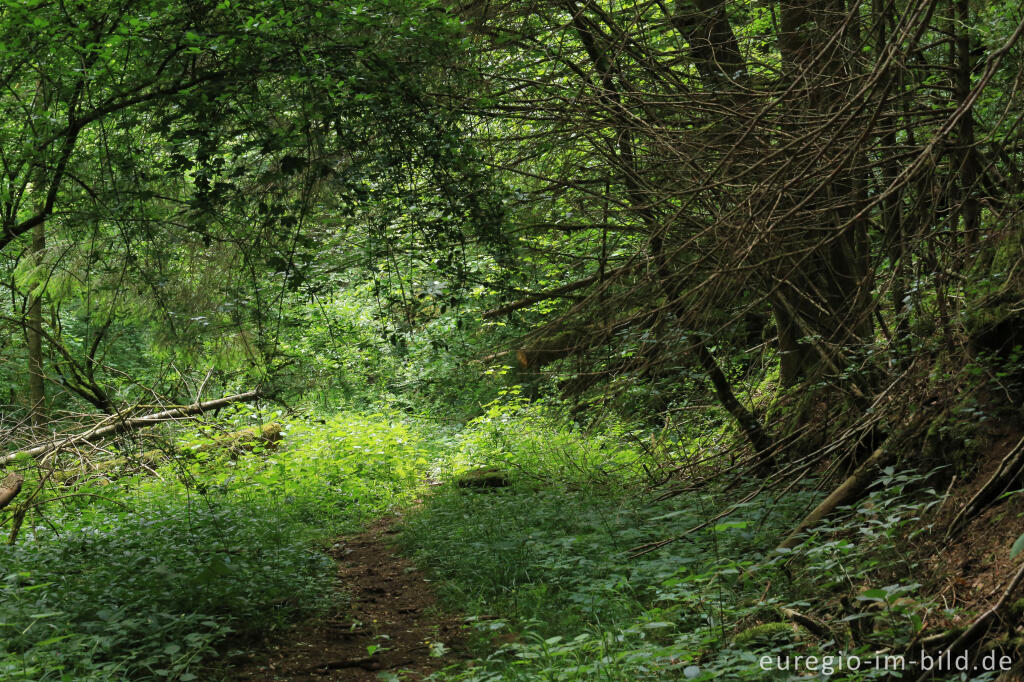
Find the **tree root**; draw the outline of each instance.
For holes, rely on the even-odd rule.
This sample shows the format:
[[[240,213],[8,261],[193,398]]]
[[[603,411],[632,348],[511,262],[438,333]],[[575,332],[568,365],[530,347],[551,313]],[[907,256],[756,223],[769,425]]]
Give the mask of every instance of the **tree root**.
[[[1024,474],[1024,438],[1022,438],[1003,459],[996,471],[984,485],[961,510],[950,524],[944,538],[947,541],[962,530],[976,514],[980,512]]]
[[[1013,577],[997,602],[988,610],[973,622],[971,626],[958,637],[946,650],[954,652],[963,651],[977,643],[991,628],[995,621],[1000,620],[1001,610],[1005,607],[1016,590],[1024,581],[1024,565],[1022,565]],[[917,678],[917,682],[927,682],[933,675],[933,671],[925,671]]]

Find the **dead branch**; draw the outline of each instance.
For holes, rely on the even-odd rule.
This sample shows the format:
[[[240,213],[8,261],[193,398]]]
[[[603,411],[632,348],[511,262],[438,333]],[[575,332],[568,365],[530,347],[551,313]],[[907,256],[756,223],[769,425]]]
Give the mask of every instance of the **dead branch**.
[[[11,472],[4,479],[0,484],[0,509],[5,508],[21,491],[24,478],[19,474]]]
[[[98,440],[128,431],[133,431],[162,423],[194,417],[239,402],[250,402],[263,396],[262,391],[256,390],[182,407],[175,408],[152,414],[136,417],[123,417],[116,419],[113,423],[105,422],[83,433],[68,437],[64,439],[0,457],[0,467],[19,457],[32,457],[42,460],[66,448]]]
[[[958,637],[946,650],[951,651],[963,651],[974,644],[986,634],[999,617],[1002,610],[1024,580],[1024,565],[1022,565],[1010,581],[997,602],[988,610],[973,622],[971,626]],[[917,682],[924,682],[933,676],[933,672],[927,671],[917,678]]]

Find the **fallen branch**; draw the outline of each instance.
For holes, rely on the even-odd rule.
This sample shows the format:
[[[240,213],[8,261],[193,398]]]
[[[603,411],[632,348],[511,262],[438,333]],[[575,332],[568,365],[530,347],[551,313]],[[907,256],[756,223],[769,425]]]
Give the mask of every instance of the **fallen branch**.
[[[793,622],[803,627],[813,634],[824,640],[837,640],[836,636],[825,623],[795,610],[790,608],[781,608],[782,615]]]
[[[997,602],[983,614],[945,650],[952,652],[961,652],[972,646],[986,634],[992,626],[993,622],[999,618],[1001,611],[1024,580],[1024,565],[1022,565],[1013,577]],[[917,682],[925,682],[933,676],[932,671],[927,671],[917,678]]]
[[[8,474],[0,484],[0,509],[5,508],[21,491],[24,478],[19,474],[13,472]]]
[[[791,549],[801,542],[801,534],[809,528],[825,518],[837,508],[858,498],[874,480],[876,471],[885,465],[895,455],[886,451],[883,446],[876,449],[870,457],[866,460],[837,488],[813,510],[809,513],[780,545],[778,549]]]
[[[261,390],[256,390],[183,407],[179,407],[152,414],[136,417],[126,417],[118,419],[113,423],[106,422],[87,431],[64,439],[11,454],[0,458],[0,467],[19,457],[30,457],[43,459],[65,448],[99,440],[128,431],[132,431],[166,422],[197,416],[207,412],[217,410],[236,402],[250,402],[263,396]]]

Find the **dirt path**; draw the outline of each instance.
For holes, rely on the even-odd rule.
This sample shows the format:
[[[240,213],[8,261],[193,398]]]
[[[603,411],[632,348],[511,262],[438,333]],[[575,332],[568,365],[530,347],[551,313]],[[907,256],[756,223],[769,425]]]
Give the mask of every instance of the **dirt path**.
[[[456,661],[461,635],[460,618],[437,612],[431,584],[410,562],[396,555],[391,545],[395,518],[380,519],[362,534],[338,539],[331,552],[337,561],[339,583],[352,602],[336,615],[297,626],[232,673],[233,680],[373,680],[390,679],[381,673],[389,672],[403,680],[418,680]]]

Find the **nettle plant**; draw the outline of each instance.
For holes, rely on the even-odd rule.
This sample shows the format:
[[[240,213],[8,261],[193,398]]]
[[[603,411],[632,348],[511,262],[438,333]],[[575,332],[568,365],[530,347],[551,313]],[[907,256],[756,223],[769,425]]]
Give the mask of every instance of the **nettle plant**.
[[[484,406],[484,413],[472,420],[462,434],[455,464],[459,467],[494,465],[514,469],[532,480],[560,481],[564,485],[585,484],[601,488],[639,480],[644,476],[643,461],[644,453],[627,442],[630,427],[622,421],[609,420],[598,428],[585,429],[574,424],[572,428],[565,427],[563,405],[531,400],[522,396],[522,386],[514,385],[500,390],[499,398]]]
[[[920,584],[912,579],[917,567],[916,558],[898,548],[907,546],[906,541],[930,529],[931,525],[924,522],[927,512],[940,502],[940,496],[933,488],[925,487],[927,477],[915,472],[899,472],[888,466],[865,499],[856,504],[841,508],[834,518],[811,529],[802,545],[793,550],[779,549],[768,563],[782,567],[792,578],[791,590],[794,595],[833,594],[834,611],[841,614],[840,621],[848,625],[850,642],[856,646],[897,648],[911,641],[921,630],[927,613],[936,608],[935,604],[915,598]],[[852,600],[846,596],[856,594]]]

